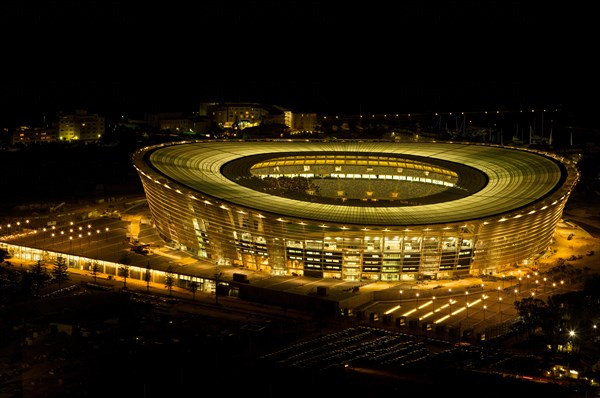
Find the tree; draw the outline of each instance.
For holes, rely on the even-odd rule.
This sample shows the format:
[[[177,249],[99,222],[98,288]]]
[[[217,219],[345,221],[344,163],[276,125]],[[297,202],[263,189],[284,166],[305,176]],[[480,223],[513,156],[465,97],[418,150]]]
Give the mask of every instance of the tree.
[[[217,272],[214,274],[215,280],[215,304],[218,305],[218,289],[220,278],[222,274],[217,268]]]
[[[147,292],[149,292],[150,284],[152,276],[149,262],[148,261],[146,268],[144,276],[144,280],[146,283]]]
[[[68,267],[65,258],[61,256],[58,256],[55,263],[52,273],[58,284],[58,290],[61,290],[61,285],[63,281],[67,281],[69,278]]]
[[[38,295],[40,290],[49,277],[46,268],[40,259],[32,266],[31,271],[31,288],[34,294]]]
[[[0,263],[4,261],[5,261],[6,258],[9,258],[9,253],[6,249],[0,248]]]
[[[195,300],[195,294],[199,287],[199,283],[196,281],[192,281],[188,284],[188,288],[192,294],[193,298],[194,302]]]
[[[564,335],[565,323],[568,319],[569,315],[567,308],[561,300],[559,295],[549,296],[546,302],[546,311],[543,312],[543,319],[541,319],[541,325],[542,331],[545,337],[545,341],[552,352],[556,352],[559,345],[564,344]]]
[[[0,267],[0,303],[2,304],[7,303],[18,298],[19,289],[24,292],[30,292],[32,289],[31,277],[27,278],[25,273],[6,267]]]
[[[166,272],[165,277],[165,286],[168,288],[169,292],[169,296],[172,296],[172,290],[175,280],[175,278],[172,265],[169,265]]]
[[[515,307],[523,324],[523,326],[529,335],[533,334],[536,330],[544,324],[544,319],[547,319],[548,308],[547,304],[541,299],[533,297],[528,297],[515,302]]]
[[[127,278],[129,277],[130,269],[130,265],[126,264],[122,264],[119,268],[119,274],[123,279],[123,284],[124,284],[123,288],[126,289],[127,287],[126,282],[127,284]]]
[[[97,281],[97,274],[99,273],[100,269],[99,265],[97,261],[92,262],[91,271],[93,278],[95,284]]]

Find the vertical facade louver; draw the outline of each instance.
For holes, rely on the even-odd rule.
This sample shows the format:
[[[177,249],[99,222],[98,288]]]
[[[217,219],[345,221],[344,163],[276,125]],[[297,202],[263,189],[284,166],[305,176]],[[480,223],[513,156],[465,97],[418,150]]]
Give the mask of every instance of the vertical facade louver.
[[[398,281],[500,272],[503,268],[536,260],[549,247],[566,203],[580,176],[576,165],[556,155],[518,148],[469,144],[437,143],[267,141],[261,142],[195,141],[144,148],[133,155],[133,162],[142,182],[156,230],[167,243],[210,263],[235,266],[278,275],[301,275],[350,281],[365,280]],[[314,185],[300,188],[301,192],[280,192],[281,183],[299,177]],[[321,196],[317,193],[328,185],[336,185],[331,196]],[[345,196],[352,189],[360,194]]]

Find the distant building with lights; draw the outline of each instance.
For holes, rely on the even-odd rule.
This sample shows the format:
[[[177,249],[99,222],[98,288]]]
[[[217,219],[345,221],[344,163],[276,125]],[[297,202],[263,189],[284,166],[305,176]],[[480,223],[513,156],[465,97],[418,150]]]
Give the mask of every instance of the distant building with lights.
[[[97,114],[88,114],[88,112],[84,110],[79,110],[71,114],[66,114],[59,117],[58,126],[58,139],[62,141],[98,141],[105,134],[105,118],[100,116]]]
[[[53,142],[57,140],[57,130],[53,127],[42,127],[20,126],[12,131],[12,138],[10,142],[11,145],[22,144],[26,145],[33,144],[39,144]]]
[[[296,131],[315,131],[317,127],[317,113],[295,113],[285,108],[275,105],[269,105],[258,103],[238,103],[226,102],[224,103],[204,103],[200,105],[201,114],[205,114],[209,118],[219,127],[225,129],[243,130],[248,127],[255,127],[260,125],[275,124],[279,124],[287,126],[292,133]]]

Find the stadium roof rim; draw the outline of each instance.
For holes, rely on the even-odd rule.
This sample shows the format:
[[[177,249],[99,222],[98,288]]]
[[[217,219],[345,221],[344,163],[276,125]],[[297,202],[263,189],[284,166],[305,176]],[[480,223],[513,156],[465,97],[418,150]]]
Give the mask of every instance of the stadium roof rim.
[[[301,220],[364,226],[406,226],[461,223],[466,221],[516,216],[551,204],[569,193],[578,181],[579,174],[575,165],[567,160],[555,155],[518,147],[506,147],[467,143],[437,142],[349,141],[215,141],[211,140],[163,144],[143,149],[134,155],[134,165],[149,176],[165,183],[171,188],[199,199],[203,199],[282,219]],[[475,193],[452,201],[408,207],[346,206],[307,202],[271,195],[242,186],[224,175],[221,170],[227,163],[246,157],[269,153],[276,155],[291,152],[304,153],[331,152],[364,154],[368,153],[389,156],[416,156],[425,161],[439,159],[465,165],[487,175],[488,183]]]
[[[404,154],[393,156],[389,154],[371,153],[360,154],[335,151],[337,152],[320,152],[316,155],[312,152],[268,153],[240,158],[226,164],[222,167],[221,172],[228,178],[237,182],[241,185],[258,190],[269,188],[267,184],[257,184],[256,179],[246,178],[254,174],[250,171],[256,166],[274,160],[280,163],[298,163],[300,159],[305,160],[307,166],[315,168],[308,169],[308,173],[319,174],[318,167],[324,165],[333,166],[332,162],[342,165],[347,170],[351,167],[362,167],[365,176],[358,180],[351,178],[348,184],[361,185],[365,190],[365,195],[372,180],[371,175],[379,173],[368,170],[376,164],[379,171],[391,169],[396,177],[408,177],[396,169],[409,170],[413,168],[424,171],[428,169],[431,173],[445,173],[448,178],[452,175],[459,176],[458,181],[450,186],[446,185],[441,192],[418,194],[415,190],[417,182],[405,179],[403,183],[406,189],[410,186],[414,188],[410,196],[397,199],[391,198],[391,193],[387,192],[390,198],[381,197],[377,195],[374,200],[366,196],[360,200],[355,198],[342,202],[340,198],[322,197],[315,194],[308,194],[304,192],[278,192],[277,196],[317,203],[350,206],[384,207],[393,206],[412,206],[430,203],[440,203],[460,198],[474,193],[485,186],[487,182],[487,176],[477,170],[464,165],[450,162],[440,159],[428,158],[422,159],[418,156]],[[442,187],[444,180],[437,180],[437,185],[430,181],[431,185]],[[384,180],[388,183],[395,180]],[[392,177],[387,171],[385,175]],[[359,166],[357,162],[364,163]],[[301,160],[302,166],[306,165]]]

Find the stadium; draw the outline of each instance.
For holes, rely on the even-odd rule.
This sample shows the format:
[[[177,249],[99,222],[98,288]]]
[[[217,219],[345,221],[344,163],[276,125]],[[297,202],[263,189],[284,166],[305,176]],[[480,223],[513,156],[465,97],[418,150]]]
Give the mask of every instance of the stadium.
[[[531,263],[544,254],[552,242],[555,229],[570,195],[579,180],[579,172],[575,164],[554,154],[524,148],[448,142],[334,141],[273,140],[269,141],[192,141],[163,144],[139,149],[131,159],[142,182],[155,228],[166,243],[211,264],[232,266],[276,275],[298,275],[347,281],[408,281],[492,274],[514,265]]]

